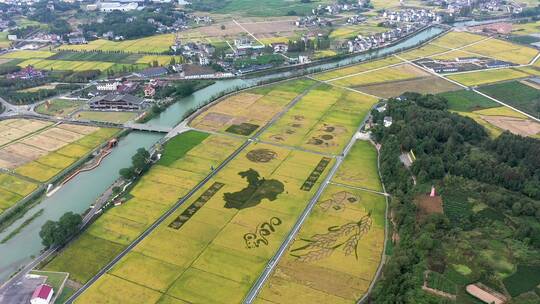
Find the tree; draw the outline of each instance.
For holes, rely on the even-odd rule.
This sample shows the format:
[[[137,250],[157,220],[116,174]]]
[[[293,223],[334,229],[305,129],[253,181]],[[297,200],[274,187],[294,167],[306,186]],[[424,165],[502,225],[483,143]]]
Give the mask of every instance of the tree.
[[[81,215],[72,212],[68,212],[63,214],[57,222],[49,220],[42,227],[39,234],[42,239],[42,243],[47,247],[54,246],[59,246],[63,245],[76,233],[77,233],[82,222],[82,218]]]
[[[221,30],[225,30],[226,28],[226,26],[224,25],[222,25],[220,26]]]
[[[134,172],[133,168],[129,167],[130,168],[123,168],[119,170],[119,174],[126,180],[130,180],[131,179],[135,176],[135,172]]]

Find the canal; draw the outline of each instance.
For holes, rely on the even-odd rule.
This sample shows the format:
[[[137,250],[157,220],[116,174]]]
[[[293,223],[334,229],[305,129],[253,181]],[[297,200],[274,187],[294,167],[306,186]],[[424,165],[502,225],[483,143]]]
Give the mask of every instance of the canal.
[[[43,213],[28,225],[24,227],[12,238],[5,243],[0,244],[0,282],[4,281],[13,273],[37,256],[43,248],[39,234],[40,227],[48,220],[57,220],[63,214],[70,211],[80,213],[84,212],[119,176],[118,171],[130,165],[132,155],[141,147],[148,148],[161,139],[162,135],[154,133],[138,132],[132,132],[120,140],[119,144],[97,169],[80,174],[61,188],[50,197],[45,198],[7,229],[0,234],[0,240],[5,238],[8,234],[19,227],[24,221],[43,209]],[[338,61],[319,64],[300,71],[296,70],[277,73],[249,79],[239,79],[221,80],[171,105],[157,117],[151,120],[147,124],[161,126],[173,127],[182,121],[186,114],[205,105],[219,95],[237,89],[253,86],[262,81],[269,81],[273,79],[292,78],[302,73],[319,71],[364,61],[388,55],[395,52],[415,46],[441,33],[443,29],[435,27],[430,27],[392,46],[371,52],[349,57]]]

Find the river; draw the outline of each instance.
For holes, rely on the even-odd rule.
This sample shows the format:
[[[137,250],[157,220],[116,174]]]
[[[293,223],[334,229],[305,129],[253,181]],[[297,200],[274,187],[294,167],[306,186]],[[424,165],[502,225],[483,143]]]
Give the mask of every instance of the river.
[[[64,213],[70,211],[80,213],[84,212],[119,176],[119,169],[129,166],[131,161],[131,157],[139,147],[149,148],[163,137],[157,133],[132,132],[120,140],[119,144],[97,169],[80,174],[61,188],[52,196],[44,199],[8,228],[0,234],[0,240],[6,236],[28,218],[43,209],[43,213],[7,242],[0,245],[0,282],[4,281],[13,273],[29,262],[33,257],[38,255],[43,248],[39,234],[40,227],[48,220],[57,220]],[[146,124],[171,127],[180,123],[186,114],[210,102],[216,95],[236,89],[250,87],[260,82],[280,78],[291,78],[297,76],[307,69],[277,73],[249,79],[239,79],[221,80],[171,105],[157,117],[151,120]],[[410,48],[444,31],[440,28],[428,28],[392,46],[379,50],[346,58],[338,61],[325,63],[307,68],[308,73],[323,69],[328,69],[363,61],[387,55],[405,48]]]

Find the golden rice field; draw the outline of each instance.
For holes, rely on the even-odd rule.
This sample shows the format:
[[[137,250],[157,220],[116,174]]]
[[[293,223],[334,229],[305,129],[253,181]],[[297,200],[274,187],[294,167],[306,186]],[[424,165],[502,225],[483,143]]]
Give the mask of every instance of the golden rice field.
[[[18,51],[11,52],[1,55],[0,54],[0,59],[32,59],[43,58],[47,58],[54,55],[55,53],[48,51],[44,51],[24,50],[20,50]]]
[[[524,72],[511,68],[504,69],[497,69],[480,71],[474,72],[470,72],[451,74],[447,75],[446,77],[453,80],[458,82],[467,86],[477,86],[490,83],[515,79],[530,77],[530,75]]]
[[[383,191],[381,185],[377,167],[377,152],[374,146],[369,141],[357,141],[354,145],[334,176],[332,181],[336,183],[379,191]]]
[[[410,64],[404,64],[376,70],[357,75],[353,75],[349,77],[346,77],[335,80],[330,80],[333,85],[348,87],[355,87],[363,85],[397,81],[429,76],[430,74]]]
[[[18,201],[34,191],[38,185],[16,176],[3,173],[0,173],[0,214],[11,207],[18,202]]]
[[[378,100],[370,96],[326,85],[322,85],[310,91],[282,117],[261,135],[262,140],[284,145],[301,147],[308,150],[335,154],[340,152],[358,127],[371,108]]]
[[[162,160],[145,174],[129,192],[128,198],[121,206],[115,207],[104,214],[76,241],[54,259],[45,268],[50,270],[69,272],[71,278],[79,282],[85,282],[90,278],[106,264],[123,248],[139,235],[162,214],[182,197],[211,171],[212,166],[216,167],[220,163],[241,144],[240,140],[234,138],[222,136],[209,136],[199,132],[194,132],[205,136],[199,138],[202,142],[189,143],[189,137],[194,134],[189,132],[181,135],[174,140],[175,146],[174,150],[166,150]],[[87,251],[88,246],[92,246],[93,250]]]
[[[259,294],[254,303],[354,303],[365,294],[374,276],[383,254],[386,204],[384,196],[364,191],[331,184],[324,192],[293,242],[289,247]],[[333,182],[346,182],[351,185],[380,190],[380,181],[377,173],[376,152],[369,142],[356,142],[351,154],[348,155]]]
[[[512,34],[519,35],[523,35],[538,34],[540,31],[540,21],[535,21],[537,22],[519,23],[513,23],[512,26]]]
[[[49,180],[117,132],[117,129],[103,129],[63,124],[53,127],[51,122],[27,119],[9,119],[0,121],[0,167],[12,170],[14,175],[0,174],[0,213],[12,206],[24,197],[30,194],[37,188],[38,184]],[[78,143],[83,140],[87,142],[93,142],[92,146],[84,146]]]
[[[527,64],[538,54],[538,50],[533,48],[515,44],[509,42],[496,39],[488,39],[465,48],[463,50],[479,54],[485,56],[520,64]]]
[[[180,302],[203,303],[239,303],[280,245],[331,166],[332,159],[322,167],[317,180],[311,180],[311,188],[303,188],[322,159],[320,155],[276,147],[272,145],[254,143],[249,146],[211,180],[185,204],[139,244],[108,273],[94,284],[78,298],[78,303],[106,303],[118,299],[110,290],[123,290],[124,294],[138,295],[148,303],[155,303],[165,295]],[[246,187],[257,180],[265,182],[251,189]],[[190,163],[179,161],[188,168]]]
[[[136,63],[141,64],[151,64],[156,61],[160,66],[170,65],[172,59],[174,58],[175,62],[178,63],[182,63],[183,61],[183,57],[181,56],[177,56],[157,55],[144,55],[136,61]]]
[[[76,61],[58,60],[36,59],[29,59],[19,63],[18,66],[22,67],[31,66],[37,69],[50,70],[69,70],[76,71],[93,70],[97,70],[104,71],[113,67],[116,63],[109,62],[87,61]]]
[[[450,49],[432,44],[426,44],[428,45],[423,45],[410,51],[409,51],[399,54],[399,57],[403,58],[407,60],[415,60],[420,58],[431,57],[437,57],[434,55],[444,53],[450,50]]]
[[[365,72],[374,69],[385,67],[390,65],[397,64],[402,62],[401,60],[395,57],[390,57],[385,59],[372,61],[355,65],[349,67],[339,68],[328,72],[324,72],[314,75],[314,79],[315,78],[322,81],[327,81],[341,77],[343,77]]]
[[[458,32],[452,31],[438,38],[430,43],[440,47],[449,48],[451,49],[460,47],[474,43],[487,38],[483,36],[466,32]]]
[[[63,45],[56,49],[60,50],[87,51],[101,50],[102,51],[118,51],[130,53],[163,53],[168,51],[174,42],[174,34],[163,34],[154,36],[131,40],[127,40],[118,42],[101,39],[95,40],[83,45]]]
[[[224,99],[220,101],[199,115],[190,122],[191,126],[201,129],[213,131],[225,131],[232,127],[237,127],[247,123],[253,127],[245,132],[240,130],[231,132],[242,135],[250,135],[257,129],[261,128],[297,96],[316,82],[312,80],[301,79],[260,88],[239,93]]]

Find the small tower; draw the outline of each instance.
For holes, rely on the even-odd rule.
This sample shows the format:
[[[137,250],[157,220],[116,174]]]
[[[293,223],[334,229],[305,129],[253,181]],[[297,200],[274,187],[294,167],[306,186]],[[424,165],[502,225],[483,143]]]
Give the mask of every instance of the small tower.
[[[436,195],[436,191],[434,186],[432,184],[430,195],[430,197],[435,197]]]

